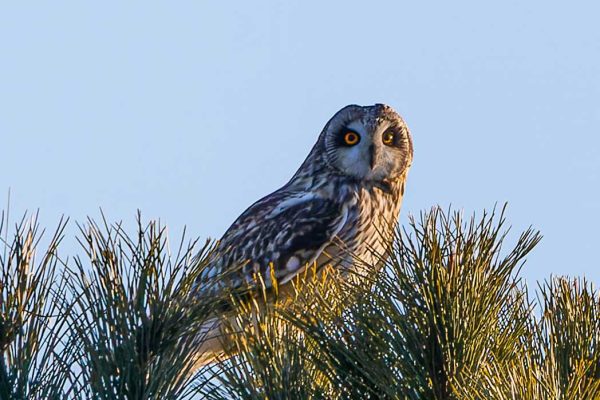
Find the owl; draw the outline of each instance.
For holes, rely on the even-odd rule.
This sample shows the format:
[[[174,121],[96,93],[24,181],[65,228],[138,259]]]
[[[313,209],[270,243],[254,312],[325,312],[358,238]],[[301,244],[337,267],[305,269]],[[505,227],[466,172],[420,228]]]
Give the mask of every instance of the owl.
[[[280,289],[309,266],[332,265],[345,271],[363,269],[358,273],[369,273],[368,268],[377,268],[391,243],[392,231],[396,225],[404,192],[406,178],[413,159],[413,143],[408,129],[402,118],[389,106],[382,104],[368,106],[350,105],[341,109],[328,121],[309,154],[298,170],[284,186],[254,203],[237,218],[218,243],[207,268],[200,277],[197,289],[201,294],[209,286],[206,282],[219,274],[228,276],[219,283],[234,287],[255,282],[258,274],[267,288],[272,287],[274,277]],[[220,350],[219,340],[207,340],[201,349],[205,362]],[[215,320],[207,332],[208,339],[217,334],[219,322]]]

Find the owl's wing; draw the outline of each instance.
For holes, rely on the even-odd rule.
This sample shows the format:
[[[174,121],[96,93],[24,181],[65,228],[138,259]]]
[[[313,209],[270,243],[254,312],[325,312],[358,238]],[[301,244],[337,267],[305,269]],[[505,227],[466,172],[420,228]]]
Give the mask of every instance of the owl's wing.
[[[229,281],[234,287],[244,282],[249,283],[253,282],[255,274],[261,274],[266,286],[270,287],[272,283],[269,269],[271,264],[279,284],[286,283],[316,260],[331,245],[347,220],[348,212],[347,205],[311,194],[296,194],[276,193],[256,203],[243,213],[226,233],[220,243],[212,266],[214,271],[234,273],[235,279]]]

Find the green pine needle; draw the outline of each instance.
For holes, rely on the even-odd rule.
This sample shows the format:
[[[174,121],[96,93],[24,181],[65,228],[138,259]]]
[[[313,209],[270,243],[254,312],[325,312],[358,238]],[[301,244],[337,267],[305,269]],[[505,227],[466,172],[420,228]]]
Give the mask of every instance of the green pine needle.
[[[389,254],[380,255],[380,267],[359,268],[369,275],[327,268],[318,271],[312,267],[292,281],[286,295],[278,295],[285,287],[269,291],[259,284],[236,292],[214,291],[209,297],[193,290],[194,283],[208,266],[209,255],[215,248],[208,242],[200,249],[182,239],[176,251],[171,251],[165,229],[156,223],[138,223],[136,234],[129,236],[120,225],[90,221],[80,227],[81,256],[64,263],[56,255],[66,222],[61,222],[39,262],[33,257],[40,238],[37,225],[23,220],[10,236],[4,229],[4,251],[0,259],[0,399],[365,399],[600,399],[600,294],[584,279],[550,278],[531,296],[519,275],[525,259],[540,240],[540,234],[528,228],[509,245],[504,210],[464,218],[461,213],[433,208],[396,232]],[[197,335],[204,323],[218,315],[222,318],[224,354],[218,362],[199,370],[194,367],[203,338]]]

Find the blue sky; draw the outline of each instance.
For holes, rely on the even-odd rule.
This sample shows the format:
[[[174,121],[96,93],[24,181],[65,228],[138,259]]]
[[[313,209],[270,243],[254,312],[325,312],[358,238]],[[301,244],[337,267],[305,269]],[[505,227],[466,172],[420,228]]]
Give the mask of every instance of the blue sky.
[[[12,215],[40,208],[42,225],[53,227],[63,213],[78,222],[102,208],[110,220],[133,221],[138,208],[146,218],[161,218],[176,236],[185,224],[191,236],[218,237],[249,204],[285,183],[304,159],[327,119],[344,104],[386,102],[403,114],[414,137],[415,159],[408,183],[401,219],[437,204],[464,209],[466,215],[508,201],[508,221],[516,232],[532,225],[545,235],[523,271],[530,281],[554,274],[584,275],[599,283],[600,166],[600,2],[507,1],[499,2],[305,2],[115,2],[4,2],[0,6],[0,197],[5,197],[10,187]],[[72,238],[65,243],[67,253],[77,248]]]

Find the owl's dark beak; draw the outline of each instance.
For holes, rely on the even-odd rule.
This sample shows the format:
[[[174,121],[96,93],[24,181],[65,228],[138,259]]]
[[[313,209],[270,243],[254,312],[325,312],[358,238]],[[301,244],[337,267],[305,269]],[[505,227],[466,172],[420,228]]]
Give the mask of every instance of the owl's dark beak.
[[[369,164],[372,171],[375,167],[377,159],[377,151],[374,145],[372,143],[369,148]]]

